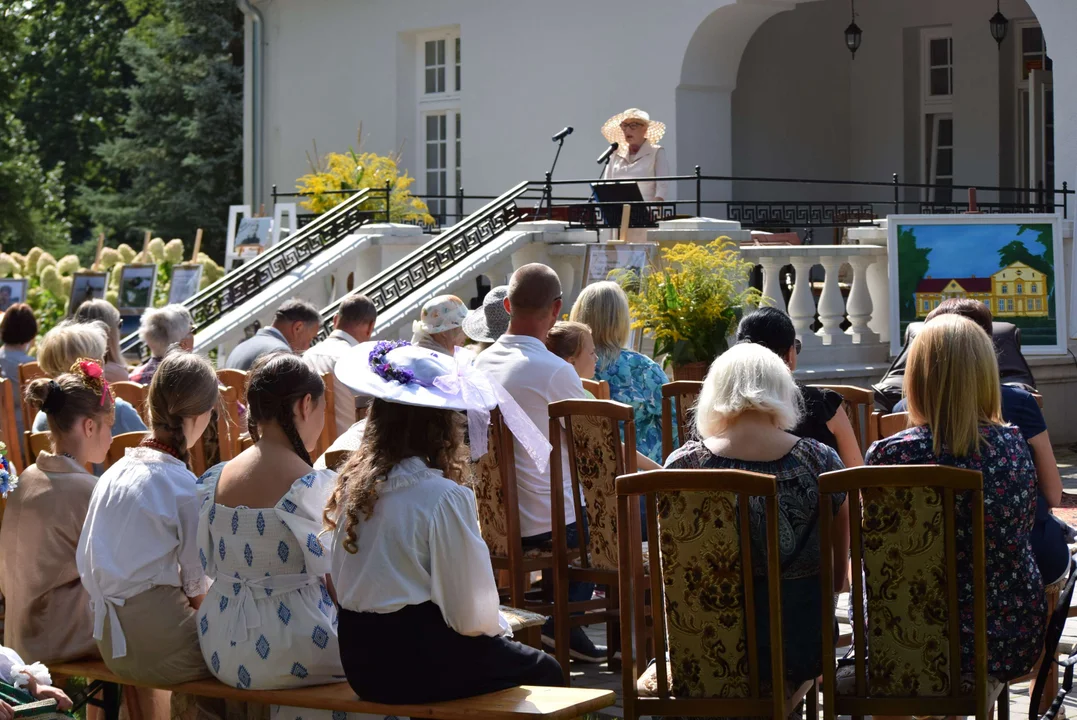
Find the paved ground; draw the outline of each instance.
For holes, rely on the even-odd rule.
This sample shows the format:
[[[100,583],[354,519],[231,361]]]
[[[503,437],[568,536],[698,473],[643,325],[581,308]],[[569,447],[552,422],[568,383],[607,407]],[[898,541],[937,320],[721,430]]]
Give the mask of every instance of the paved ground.
[[[618,696],[618,704],[599,713],[602,717],[623,717],[621,702],[621,672],[611,672],[607,665],[591,665],[572,663],[572,685],[580,687],[593,687],[613,690]],[[1055,448],[1056,458],[1062,477],[1066,495],[1062,507],[1055,512],[1072,524],[1077,524],[1077,446],[1060,446]],[[1011,687],[1011,718],[1015,720],[1028,718],[1030,684],[1025,683]],[[1070,618],[1063,636],[1061,651],[1068,652],[1077,644],[1077,618]],[[597,625],[587,629],[593,641],[600,644],[605,642],[605,626]],[[1077,719],[1077,696],[1066,699],[1065,708],[1069,717]],[[846,607],[847,595],[839,599],[839,607]]]

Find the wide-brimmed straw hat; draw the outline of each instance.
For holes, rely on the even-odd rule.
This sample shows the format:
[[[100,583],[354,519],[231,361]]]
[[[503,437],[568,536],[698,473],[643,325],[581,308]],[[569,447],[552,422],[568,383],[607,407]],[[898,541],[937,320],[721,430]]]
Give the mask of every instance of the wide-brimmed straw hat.
[[[477,459],[486,454],[491,410],[496,407],[500,408],[504,420],[518,442],[543,470],[547,465],[552,447],[518,404],[501,385],[486,373],[474,367],[475,354],[465,348],[457,348],[453,357],[401,341],[371,341],[354,346],[339,359],[334,370],[337,379],[356,394],[395,403],[449,410],[466,411],[473,459]]]
[[[645,134],[646,139],[652,144],[657,144],[664,134],[666,129],[665,123],[652,120],[647,112],[636,108],[632,108],[613,116],[602,126],[601,132],[608,142],[612,143],[616,142],[620,144],[621,149],[625,148],[626,141],[623,132],[620,127],[621,123],[629,119],[635,119],[647,123],[648,127]]]
[[[490,290],[485,297],[481,308],[471,310],[461,326],[465,334],[473,341],[491,343],[496,342],[509,328],[510,316],[504,305],[504,301],[508,294],[508,285],[496,287]]]

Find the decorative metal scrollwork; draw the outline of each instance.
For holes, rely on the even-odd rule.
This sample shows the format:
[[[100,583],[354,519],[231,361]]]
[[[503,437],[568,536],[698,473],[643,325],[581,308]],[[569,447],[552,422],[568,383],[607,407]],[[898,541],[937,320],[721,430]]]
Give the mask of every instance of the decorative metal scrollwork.
[[[780,227],[833,227],[858,226],[864,222],[876,219],[872,203],[824,202],[773,202],[729,201],[728,206],[728,219],[741,222],[747,228]]]
[[[567,217],[570,225],[592,230],[603,228],[620,228],[623,205],[615,203],[587,203],[567,206]],[[676,215],[676,203],[653,202],[631,204],[629,228],[653,228],[658,226],[659,221],[671,219]]]
[[[1031,203],[986,203],[978,202],[977,209],[980,213],[989,214],[1013,214],[1050,213],[1055,211],[1055,207],[1049,204]],[[967,213],[969,208],[967,203],[921,202],[919,206],[919,214],[960,214]]]

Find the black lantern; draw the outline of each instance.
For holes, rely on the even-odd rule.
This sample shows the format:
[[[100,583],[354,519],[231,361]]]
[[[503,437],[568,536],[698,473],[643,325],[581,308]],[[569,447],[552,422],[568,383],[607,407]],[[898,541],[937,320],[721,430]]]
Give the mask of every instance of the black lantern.
[[[862,32],[855,20],[855,0],[851,0],[851,9],[852,21],[848,27],[844,30],[845,43],[852,55],[855,60],[855,55],[861,44],[862,36]]]
[[[1000,50],[1002,43],[1005,39],[1007,35],[1009,20],[1000,12],[998,0],[996,6],[996,12],[989,21],[991,34],[997,43]]]

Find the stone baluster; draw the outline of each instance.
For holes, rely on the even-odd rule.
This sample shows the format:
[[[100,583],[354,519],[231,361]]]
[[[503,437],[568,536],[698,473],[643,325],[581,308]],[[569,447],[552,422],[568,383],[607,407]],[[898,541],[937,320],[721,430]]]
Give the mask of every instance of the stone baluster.
[[[875,263],[878,258],[868,255],[852,255],[848,260],[853,270],[853,281],[847,303],[847,313],[851,324],[850,328],[846,331],[852,342],[857,344],[874,343],[881,341],[877,332],[872,331],[869,325],[872,319],[873,311],[873,301],[867,279],[869,266]]]
[[[847,343],[849,339],[840,328],[845,316],[845,306],[841,293],[839,282],[839,275],[843,257],[827,255],[819,258],[825,274],[823,289],[820,298],[818,308],[820,322],[822,326],[818,333],[823,345],[836,345]]]
[[[788,308],[788,313],[793,323],[797,336],[801,341],[804,347],[817,347],[822,344],[820,338],[809,329],[815,318],[815,304],[811,289],[810,271],[813,265],[813,258],[802,256],[795,256],[790,259],[795,271],[795,281]]]
[[[762,257],[759,261],[763,274],[762,294],[770,300],[772,306],[785,311],[786,306],[781,287],[780,277],[783,260],[778,257]]]

